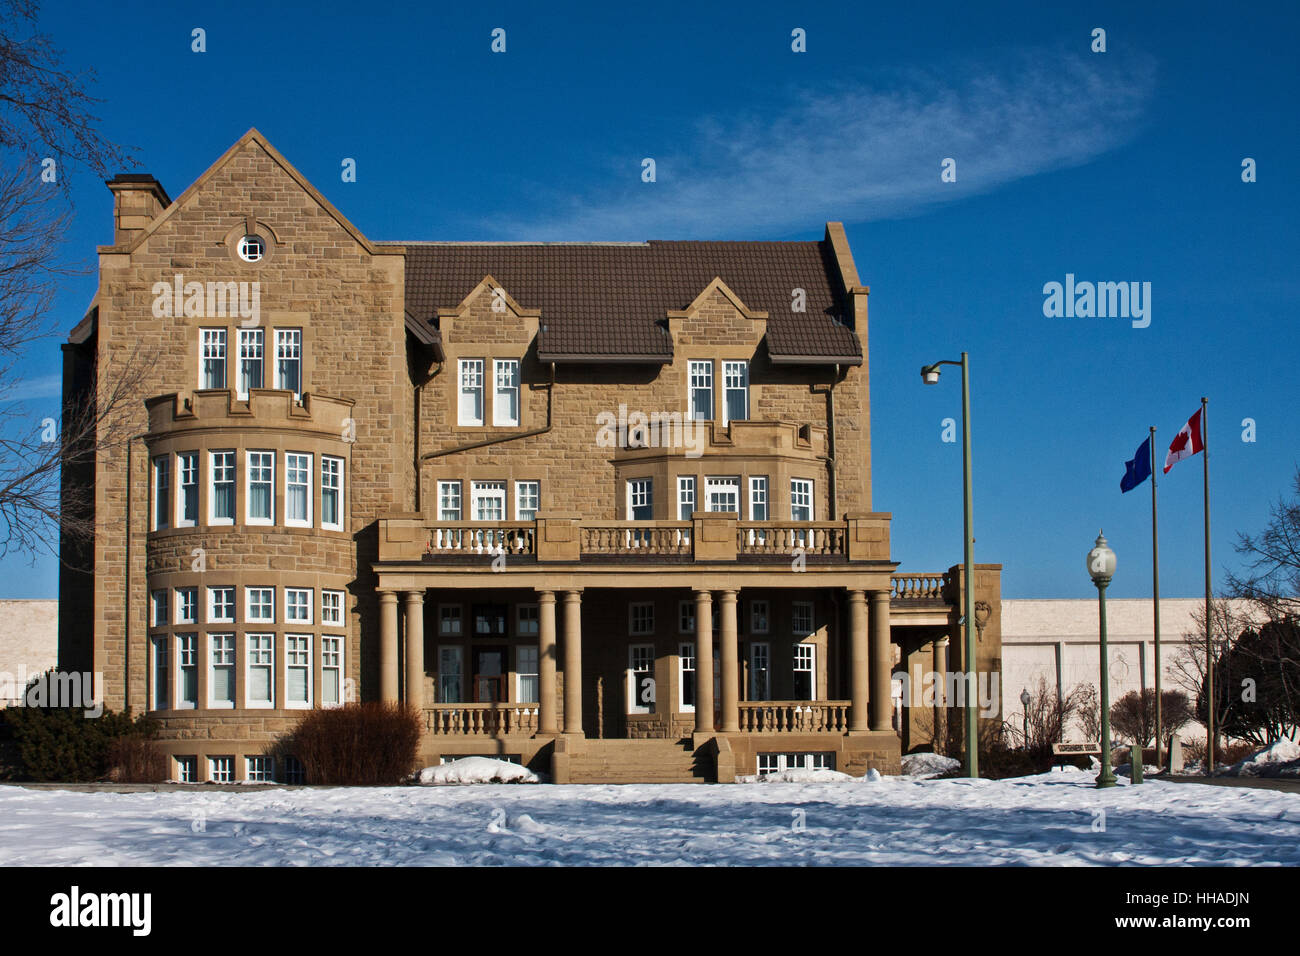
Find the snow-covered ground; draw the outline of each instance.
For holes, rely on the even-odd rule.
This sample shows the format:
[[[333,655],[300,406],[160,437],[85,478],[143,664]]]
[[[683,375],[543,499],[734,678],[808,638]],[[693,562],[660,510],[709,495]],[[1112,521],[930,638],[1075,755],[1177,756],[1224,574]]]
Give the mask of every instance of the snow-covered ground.
[[[201,790],[118,794],[0,788],[0,865],[362,865],[637,864],[842,865],[985,864],[1112,865],[1208,864],[1237,865],[1300,864],[1300,794],[1158,781],[1097,791],[1091,772],[1073,770],[998,782],[897,777],[818,783],[766,783],[755,786],[661,785],[604,786],[506,785],[428,787]]]

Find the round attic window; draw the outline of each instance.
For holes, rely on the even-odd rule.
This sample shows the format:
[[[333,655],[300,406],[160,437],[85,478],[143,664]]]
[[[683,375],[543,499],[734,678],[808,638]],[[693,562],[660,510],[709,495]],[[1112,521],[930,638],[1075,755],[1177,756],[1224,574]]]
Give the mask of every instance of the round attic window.
[[[262,237],[254,235],[245,235],[239,241],[237,248],[238,255],[245,262],[256,262],[264,258],[266,251],[266,242]]]

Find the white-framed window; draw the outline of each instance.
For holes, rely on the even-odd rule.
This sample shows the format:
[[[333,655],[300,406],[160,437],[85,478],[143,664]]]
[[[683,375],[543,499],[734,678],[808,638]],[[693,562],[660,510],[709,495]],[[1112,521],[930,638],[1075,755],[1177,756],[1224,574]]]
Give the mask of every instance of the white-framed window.
[[[438,513],[440,522],[458,522],[462,520],[462,486],[460,481],[438,481]],[[461,531],[457,529],[436,529],[435,536],[431,543],[436,548],[459,548],[462,540]]]
[[[227,334],[225,328],[200,328],[200,389],[226,389],[226,348]]]
[[[321,635],[321,674],[320,707],[340,707],[344,702],[343,687],[343,637],[334,635]]]
[[[758,774],[780,773],[789,770],[835,770],[835,756],[833,752],[803,752],[801,753],[757,753],[756,769]]]
[[[535,604],[522,604],[517,606],[517,637],[530,637],[539,635],[539,606]]]
[[[311,634],[285,634],[285,686],[286,706],[290,708],[305,708],[311,706],[312,677],[311,672]]]
[[[313,594],[312,589],[292,588],[285,588],[285,623],[290,624],[312,624],[312,614]]]
[[[506,482],[502,481],[471,481],[472,521],[505,521]]]
[[[274,469],[275,453],[271,451],[247,451],[246,524],[268,525],[274,523]]]
[[[750,642],[749,647],[749,700],[761,701],[771,699],[770,664],[770,645],[765,642]]]
[[[814,606],[812,602],[796,601],[791,604],[791,627],[793,635],[798,638],[803,638],[811,635],[815,632]]]
[[[152,658],[151,677],[151,710],[166,710],[169,705],[168,669],[169,665],[168,642],[168,635],[155,635],[150,641]]]
[[[152,627],[165,627],[170,623],[169,616],[169,592],[165,589],[151,591],[151,611],[150,618]]]
[[[814,521],[813,481],[809,479],[801,479],[795,478],[790,480],[790,495],[791,521]]]
[[[766,521],[770,520],[768,493],[768,478],[764,476],[750,476],[749,481],[749,498],[750,506],[749,515],[751,521]]]
[[[344,591],[321,589],[321,625],[343,627],[344,619]]]
[[[207,587],[208,602],[207,613],[207,623],[234,623],[236,619],[235,598],[235,588],[230,586]]]
[[[696,478],[692,476],[677,476],[678,521],[690,521],[696,508]]]
[[[285,524],[289,526],[310,527],[312,519],[311,512],[311,455],[302,453],[285,452]]]
[[[463,679],[463,648],[459,646],[440,646],[438,661],[438,701],[444,703],[463,703],[462,693]]]
[[[654,666],[654,646],[649,644],[631,644],[629,648],[629,660],[627,674],[628,714],[640,714],[654,712],[655,697]]]
[[[302,386],[302,331],[298,329],[275,329],[276,352],[275,385],[277,389],[292,391],[296,397],[300,397]]]
[[[649,478],[628,479],[627,486],[627,514],[629,520],[653,520],[653,481]]]
[[[176,454],[177,490],[176,527],[194,527],[198,519],[199,496],[198,491],[198,452],[185,452]]]
[[[493,413],[493,425],[498,426],[518,426],[520,419],[520,362],[516,360],[508,360],[496,359],[494,363],[494,371],[495,387]]]
[[[265,755],[245,756],[245,780],[249,783],[269,783],[274,781],[273,758]]]
[[[745,361],[723,361],[724,390],[724,425],[735,420],[747,420],[749,416],[748,391],[749,383],[749,363]]]
[[[235,783],[234,766],[234,758],[231,756],[209,757],[209,781],[213,783]]]
[[[484,422],[484,359],[459,359],[459,387],[458,424],[462,426],[482,426]]]
[[[445,636],[460,636],[462,632],[462,607],[458,605],[439,605],[439,634]]]
[[[739,515],[740,477],[725,476],[723,477],[705,477],[706,510],[710,512],[735,512]]]
[[[793,664],[793,700],[816,700],[816,645],[809,643],[795,643],[794,647]]]
[[[679,601],[678,610],[678,633],[685,635],[695,635],[696,610],[694,600]]]
[[[708,421],[713,419],[713,361],[692,360],[688,362],[688,420]]]
[[[246,400],[251,389],[263,387],[264,377],[264,330],[259,328],[247,329],[242,327],[238,332],[238,345],[239,351],[236,384],[237,397],[242,400]]]
[[[235,701],[235,635],[231,633],[208,633],[209,651],[209,666],[208,681],[209,694],[208,707],[213,708],[233,708]]]
[[[214,525],[233,525],[235,516],[235,452],[231,450],[209,452],[209,467],[210,481],[208,522]]]
[[[540,504],[540,482],[532,480],[515,481],[515,521],[534,521]]]
[[[655,605],[650,602],[629,603],[629,634],[635,636],[653,635],[655,631]]]
[[[245,621],[249,623],[275,623],[274,603],[274,587],[245,587]]]
[[[460,481],[438,481],[439,521],[462,521],[462,498]]]
[[[171,510],[170,491],[170,462],[168,457],[153,458],[153,500],[151,509],[153,517],[153,530],[161,530],[170,527],[170,514]]]
[[[176,624],[191,624],[197,622],[196,589],[192,587],[175,589],[176,599]]]
[[[769,634],[770,608],[768,600],[753,600],[749,602],[750,618],[750,634]]]
[[[274,635],[269,633],[248,633],[246,636],[247,648],[246,681],[246,706],[250,708],[269,708],[273,706],[274,681]]]
[[[330,456],[321,456],[321,528],[332,530],[343,530],[342,506],[343,502],[343,459]]]
[[[181,709],[195,709],[198,705],[197,638],[197,634],[176,634],[176,708]]]
[[[681,642],[678,649],[679,693],[679,711],[686,712],[694,712],[696,700],[696,646],[694,642]]]
[[[519,645],[516,650],[517,692],[517,702],[522,703],[537,703],[539,699],[538,668],[539,650],[537,645]]]
[[[193,756],[174,756],[175,766],[175,779],[182,783],[198,783],[197,770],[197,758]]]

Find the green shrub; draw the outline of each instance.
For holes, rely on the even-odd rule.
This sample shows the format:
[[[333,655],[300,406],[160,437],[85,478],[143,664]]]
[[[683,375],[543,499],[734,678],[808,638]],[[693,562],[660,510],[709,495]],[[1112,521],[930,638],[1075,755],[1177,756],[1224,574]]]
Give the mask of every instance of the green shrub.
[[[19,773],[36,781],[71,782],[88,782],[102,779],[108,774],[111,763],[111,749],[115,740],[124,737],[154,737],[157,733],[156,721],[144,716],[133,718],[129,711],[118,713],[106,710],[97,718],[86,717],[83,707],[60,708],[12,707],[6,710],[5,719],[12,731],[20,762]]]
[[[314,784],[352,785],[388,785],[404,782],[414,770],[422,727],[420,711],[398,704],[371,702],[310,712],[283,744],[281,750],[294,754],[304,765],[307,782]]]

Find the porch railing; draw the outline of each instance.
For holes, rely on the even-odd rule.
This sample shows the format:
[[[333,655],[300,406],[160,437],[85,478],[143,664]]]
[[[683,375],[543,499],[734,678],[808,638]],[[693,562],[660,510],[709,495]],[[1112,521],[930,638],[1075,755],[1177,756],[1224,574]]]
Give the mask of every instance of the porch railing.
[[[948,580],[947,574],[939,573],[937,574],[915,574],[893,575],[891,579],[891,598],[895,600],[912,600],[945,601],[944,591]]]
[[[794,525],[775,522],[739,522],[737,530],[737,553],[743,555],[792,555],[798,548],[808,555],[846,556],[847,552],[846,543],[846,528],[843,522],[803,522]]]
[[[442,703],[425,706],[425,728],[430,734],[452,736],[501,736],[511,734],[535,734],[538,727],[538,705],[532,704],[483,703]]]
[[[739,728],[741,732],[754,733],[844,733],[848,730],[850,701],[746,701],[739,703]]]
[[[613,522],[602,524],[585,524],[581,526],[581,552],[585,555],[688,555],[692,553],[691,542],[692,523],[688,521],[670,522],[662,521],[651,524],[644,522]]]
[[[536,536],[534,522],[443,522],[427,529],[426,553],[439,555],[462,554],[488,555],[503,553],[510,555],[534,555],[536,551]]]

